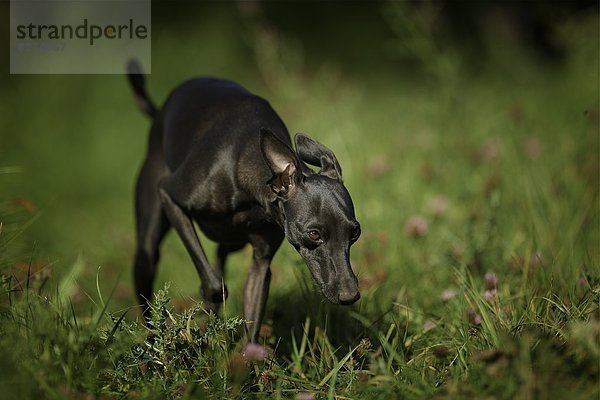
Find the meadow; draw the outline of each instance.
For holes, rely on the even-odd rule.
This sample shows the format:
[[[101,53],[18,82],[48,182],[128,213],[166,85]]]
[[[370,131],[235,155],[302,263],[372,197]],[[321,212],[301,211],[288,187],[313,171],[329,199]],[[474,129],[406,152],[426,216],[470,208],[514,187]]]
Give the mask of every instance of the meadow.
[[[174,23],[163,17],[153,21],[152,73],[146,78],[150,94],[160,104],[176,84],[195,75],[231,78],[270,101],[292,132],[305,132],[334,150],[340,162],[364,233],[350,253],[360,283],[362,299],[348,308],[328,304],[316,289],[301,258],[290,245],[284,242],[273,263],[270,295],[259,348],[244,351],[242,293],[251,252],[248,247],[229,258],[226,277],[230,294],[219,317],[205,313],[199,295],[200,281],[178,237],[172,231],[163,244],[151,326],[143,326],[132,286],[132,261],[134,249],[133,186],[145,152],[149,120],[136,108],[124,76],[8,75],[4,67],[0,108],[0,366],[0,398],[93,399],[126,398],[415,399],[419,398],[590,399],[600,396],[600,211],[599,206],[600,158],[599,39],[597,14],[580,14],[554,27],[554,35],[565,51],[564,60],[549,63],[500,28],[487,31],[484,59],[466,56],[459,45],[441,45],[424,9],[416,13],[396,2],[377,11],[390,36],[388,41],[357,41],[356,18],[332,23],[333,38],[288,35],[265,22],[255,10],[212,6],[209,15]],[[212,260],[215,248],[205,237],[200,237]]]

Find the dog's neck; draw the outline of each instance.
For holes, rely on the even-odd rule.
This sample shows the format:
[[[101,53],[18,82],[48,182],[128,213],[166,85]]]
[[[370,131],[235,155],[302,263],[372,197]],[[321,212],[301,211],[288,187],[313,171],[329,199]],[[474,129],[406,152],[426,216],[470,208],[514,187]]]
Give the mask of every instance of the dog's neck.
[[[285,229],[285,222],[286,218],[283,204],[282,200],[276,197],[267,202],[265,209],[266,212],[273,221],[284,231]]]

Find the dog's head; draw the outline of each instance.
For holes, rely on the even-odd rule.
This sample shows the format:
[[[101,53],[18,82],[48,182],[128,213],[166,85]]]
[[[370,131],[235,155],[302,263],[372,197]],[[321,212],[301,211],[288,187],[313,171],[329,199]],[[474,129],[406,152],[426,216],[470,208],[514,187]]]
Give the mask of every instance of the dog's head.
[[[358,281],[350,266],[350,247],[360,237],[360,226],[356,219],[352,200],[342,181],[342,173],[339,163],[331,150],[303,134],[296,134],[295,139],[296,153],[267,129],[261,129],[260,138],[260,145],[263,156],[273,175],[271,180],[267,183],[279,201],[285,219],[284,224],[286,238],[296,249],[304,259],[316,284],[328,300],[335,304],[351,304],[359,300]],[[317,174],[303,163],[321,168]]]

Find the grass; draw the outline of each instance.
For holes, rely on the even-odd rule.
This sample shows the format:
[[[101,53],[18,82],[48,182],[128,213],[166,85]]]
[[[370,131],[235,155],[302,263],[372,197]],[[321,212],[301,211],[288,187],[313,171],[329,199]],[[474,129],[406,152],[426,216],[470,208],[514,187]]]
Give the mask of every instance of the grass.
[[[8,101],[1,102],[0,264],[3,278],[0,302],[0,387],[10,398],[321,398],[325,399],[410,398],[597,398],[600,360],[599,176],[597,19],[576,19],[556,28],[556,33],[570,51],[563,65],[548,67],[508,40],[490,48],[490,60],[480,68],[470,68],[457,52],[439,50],[429,32],[407,22],[406,9],[393,6],[385,14],[396,35],[390,56],[410,59],[410,63],[389,63],[372,74],[366,64],[348,69],[334,60],[313,60],[300,43],[250,21],[239,31],[236,19],[225,13],[198,25],[189,23],[168,30],[157,22],[153,45],[153,73],[149,78],[149,92],[161,101],[178,81],[194,75],[219,75],[234,79],[270,100],[293,132],[303,130],[336,151],[363,228],[363,238],[352,248],[352,261],[360,280],[362,297],[354,307],[328,305],[314,287],[299,256],[285,243],[274,261],[272,286],[261,341],[267,357],[250,357],[240,336],[242,287],[251,252],[247,248],[229,260],[227,277],[230,293],[221,318],[207,317],[198,298],[199,281],[180,241],[172,233],[164,244],[156,288],[168,287],[156,293],[153,324],[147,329],[140,323],[131,282],[131,260],[133,252],[132,188],[145,148],[148,121],[136,110],[123,77],[43,76],[5,78]],[[187,63],[171,63],[174,53]],[[211,254],[215,247],[203,239]]]

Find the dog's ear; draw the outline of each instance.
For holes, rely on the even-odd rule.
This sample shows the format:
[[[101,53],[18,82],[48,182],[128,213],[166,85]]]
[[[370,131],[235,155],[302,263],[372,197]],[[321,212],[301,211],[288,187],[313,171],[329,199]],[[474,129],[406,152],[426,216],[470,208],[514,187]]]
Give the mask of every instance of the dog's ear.
[[[296,155],[290,147],[274,135],[273,132],[266,128],[261,128],[259,138],[260,146],[263,157],[272,172],[273,176],[267,183],[278,196],[286,196],[296,184],[296,177],[299,163]]]
[[[324,145],[301,133],[296,133],[295,138],[296,151],[300,160],[301,160],[311,165],[322,168],[319,173],[320,174],[342,182],[342,171],[338,161],[332,151]]]

